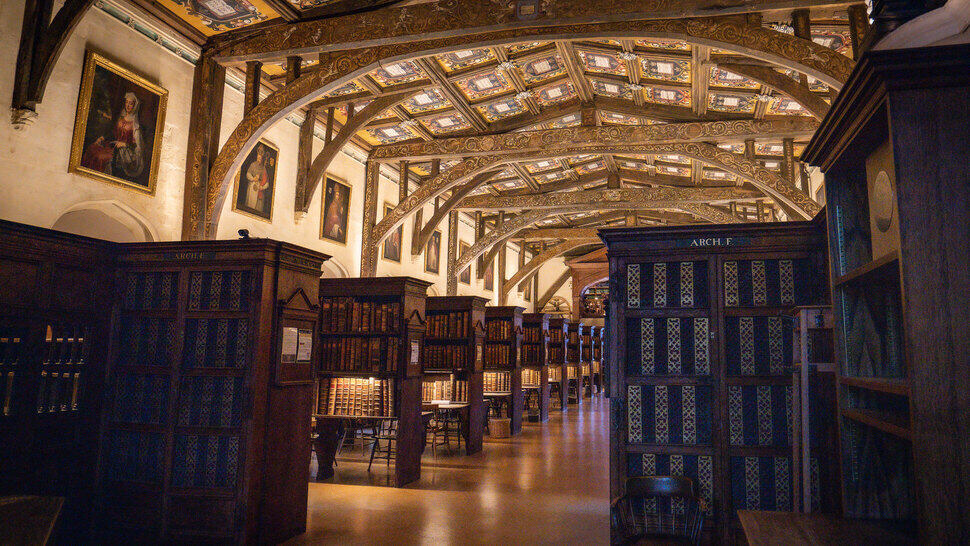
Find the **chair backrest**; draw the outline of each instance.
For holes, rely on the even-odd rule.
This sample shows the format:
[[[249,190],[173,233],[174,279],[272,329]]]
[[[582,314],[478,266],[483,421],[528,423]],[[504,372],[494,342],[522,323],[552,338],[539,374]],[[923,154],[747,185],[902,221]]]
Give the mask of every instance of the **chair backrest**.
[[[669,476],[644,476],[640,477],[629,478],[626,483],[626,494],[630,497],[680,497],[697,501],[698,497],[694,481],[687,477]]]

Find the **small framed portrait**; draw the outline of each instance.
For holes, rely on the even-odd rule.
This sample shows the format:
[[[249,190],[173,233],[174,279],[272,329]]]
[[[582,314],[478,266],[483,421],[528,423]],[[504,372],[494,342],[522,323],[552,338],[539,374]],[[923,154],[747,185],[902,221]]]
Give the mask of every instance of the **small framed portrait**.
[[[345,245],[347,241],[348,217],[351,191],[351,186],[341,179],[332,176],[328,174],[325,180],[321,217],[321,237]]]
[[[69,172],[154,195],[163,132],[168,93],[165,89],[94,52],[88,50],[83,70],[69,164]]]
[[[437,274],[440,270],[441,230],[436,230],[431,236],[427,244],[425,252],[425,271],[431,273]]]
[[[483,277],[484,279],[484,289],[490,291],[494,291],[494,263],[489,263],[486,267]]]
[[[467,267],[459,273],[458,280],[459,282],[467,285],[471,285],[471,265]],[[470,247],[470,245],[463,241],[459,241],[458,248],[458,253],[459,257],[463,255]]]
[[[382,252],[383,258],[389,261],[400,263],[402,254],[403,225],[401,225],[390,234],[384,241],[382,247]],[[384,216],[387,216],[395,207],[388,203],[384,203]]]
[[[528,302],[532,302],[532,293],[534,278],[530,278],[526,283],[523,293],[523,297],[524,301]]]
[[[279,150],[268,141],[260,140],[254,147],[243,162],[235,182],[232,205],[234,211],[266,221],[271,223],[275,188],[275,180],[279,155]]]

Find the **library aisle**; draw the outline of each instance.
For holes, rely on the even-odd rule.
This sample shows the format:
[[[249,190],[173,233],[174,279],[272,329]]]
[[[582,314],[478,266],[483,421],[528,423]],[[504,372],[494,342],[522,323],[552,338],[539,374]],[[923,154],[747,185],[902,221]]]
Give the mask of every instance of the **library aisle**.
[[[286,544],[547,544],[607,544],[609,540],[608,468],[609,434],[608,399],[598,396],[578,407],[573,406],[566,412],[552,411],[547,423],[525,423],[521,434],[510,439],[486,440],[483,451],[470,456],[459,455],[431,457],[429,448],[422,463],[421,479],[405,488],[367,486],[366,463],[339,459],[335,477],[326,483],[310,483],[308,532]],[[387,473],[383,462],[375,462],[371,478],[375,486]]]

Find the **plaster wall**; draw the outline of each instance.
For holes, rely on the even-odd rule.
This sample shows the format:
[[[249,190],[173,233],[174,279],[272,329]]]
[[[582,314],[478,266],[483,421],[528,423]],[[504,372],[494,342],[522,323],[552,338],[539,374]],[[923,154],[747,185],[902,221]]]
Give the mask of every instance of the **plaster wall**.
[[[73,212],[91,202],[97,210],[130,211],[153,240],[179,240],[181,233],[183,194],[191,96],[194,66],[93,5],[77,25],[55,65],[35,122],[19,132],[6,120],[0,121],[0,218],[51,229],[64,216],[58,226],[78,231],[85,229]],[[67,172],[85,51],[91,49],[169,90],[155,194],[150,195]],[[264,237],[287,241],[331,255],[330,272],[359,277],[363,218],[364,164],[345,153],[337,154],[328,172],[352,186],[346,245],[320,238],[322,183],[316,187],[308,214],[298,221],[293,212],[299,127],[283,119],[263,136],[280,150],[271,223],[232,210],[232,198],[226,198],[217,235],[221,239],[236,239],[238,229],[248,229],[252,237]],[[25,0],[0,1],[0,104],[10,104]],[[379,258],[378,275],[407,275],[434,282],[429,293],[446,294],[448,222],[441,223],[441,261],[438,273],[425,272],[424,253],[413,257],[409,253],[414,220],[405,222],[401,264]],[[242,117],[242,93],[226,85],[220,138],[224,142]],[[494,306],[498,300],[498,272],[493,290],[487,291],[474,273],[470,285],[458,284],[458,294],[486,296]],[[395,178],[381,177],[378,219],[383,215],[383,203],[396,204],[399,190]],[[459,223],[459,239],[470,244],[475,239],[471,219],[464,215]],[[509,245],[507,278],[512,276],[518,265],[517,245]],[[528,306],[519,292],[513,290],[507,304]],[[127,231],[111,228],[92,233],[118,233],[129,241]],[[424,219],[433,215],[431,204],[424,209]],[[315,139],[315,153],[323,147],[322,140]],[[100,213],[91,213],[86,218],[98,218]]]

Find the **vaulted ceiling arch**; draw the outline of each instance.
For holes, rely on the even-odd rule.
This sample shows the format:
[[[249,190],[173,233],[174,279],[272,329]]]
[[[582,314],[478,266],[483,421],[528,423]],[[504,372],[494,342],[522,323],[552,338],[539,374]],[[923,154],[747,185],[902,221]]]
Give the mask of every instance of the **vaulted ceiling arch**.
[[[749,23],[741,18],[704,18],[688,20],[619,21],[533,28],[503,29],[411,42],[401,42],[353,50],[328,52],[320,55],[320,67],[305,73],[272,93],[248,112],[234,130],[212,162],[207,184],[187,184],[190,216],[186,236],[194,238],[214,237],[217,231],[220,210],[227,196],[232,177],[241,164],[245,155],[267,129],[285,116],[358,77],[387,64],[438,53],[519,41],[612,36],[644,36],[680,40],[718,48],[797,70],[837,89],[848,75],[853,62],[830,49],[806,40]],[[297,52],[300,48],[280,49],[281,54]]]

